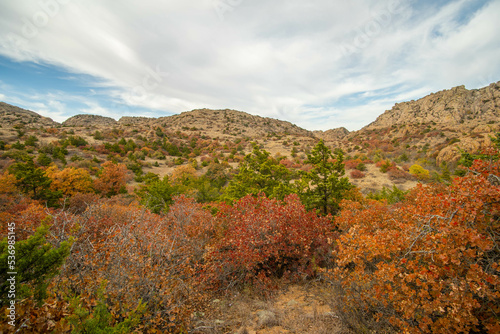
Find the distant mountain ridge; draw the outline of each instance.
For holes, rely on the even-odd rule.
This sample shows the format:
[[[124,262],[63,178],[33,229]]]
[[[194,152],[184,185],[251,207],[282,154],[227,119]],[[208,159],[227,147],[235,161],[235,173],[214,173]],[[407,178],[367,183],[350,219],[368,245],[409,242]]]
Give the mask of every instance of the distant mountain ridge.
[[[342,127],[323,131],[310,131],[299,127],[291,122],[249,114],[245,112],[227,109],[220,110],[198,109],[175,115],[156,118],[124,116],[117,121],[113,118],[96,115],[84,114],[76,115],[69,118],[61,124],[31,111],[0,102],[0,123],[6,125],[13,126],[18,123],[30,126],[41,126],[56,127],[60,125],[74,127],[93,127],[140,126],[147,125],[151,127],[160,126],[171,130],[196,131],[204,131],[212,134],[264,136],[271,134],[284,134],[323,139],[327,141],[336,141],[345,139],[351,132]],[[408,126],[431,123],[440,126],[473,129],[485,124],[499,123],[500,115],[500,81],[483,88],[468,90],[463,86],[437,92],[413,101],[398,103],[382,114],[373,122],[355,133],[404,125]]]
[[[29,124],[33,126],[45,126],[52,127],[60,124],[47,117],[44,117],[32,111],[28,110],[2,102],[0,102],[0,124],[10,126],[14,126],[17,124]]]
[[[454,88],[433,93],[415,101],[397,103],[391,110],[387,110],[374,121],[363,129],[373,129],[390,127],[394,125],[412,124],[419,123],[431,123],[440,124],[448,126],[459,126],[466,123],[468,127],[474,128],[478,125],[490,122],[498,122],[500,118],[500,81],[479,89],[466,90],[465,86],[459,86]]]

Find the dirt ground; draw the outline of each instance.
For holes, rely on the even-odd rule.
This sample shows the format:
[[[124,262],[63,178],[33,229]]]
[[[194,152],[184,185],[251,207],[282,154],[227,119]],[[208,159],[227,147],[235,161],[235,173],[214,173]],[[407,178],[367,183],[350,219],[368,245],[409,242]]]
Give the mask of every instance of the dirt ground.
[[[329,288],[319,283],[301,285],[291,285],[278,290],[273,296],[265,298],[257,296],[254,292],[244,291],[222,299],[216,299],[212,300],[210,316],[204,314],[200,315],[199,319],[195,319],[196,328],[194,333],[207,333],[264,334],[299,333],[324,334],[348,334],[352,333],[340,320],[333,309],[334,305]]]

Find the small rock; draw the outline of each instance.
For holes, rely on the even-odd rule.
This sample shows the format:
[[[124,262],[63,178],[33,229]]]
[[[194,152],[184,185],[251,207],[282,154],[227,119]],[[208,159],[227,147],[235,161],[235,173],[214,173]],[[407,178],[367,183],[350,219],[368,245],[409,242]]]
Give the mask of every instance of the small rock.
[[[277,324],[276,315],[275,313],[270,311],[265,310],[261,310],[257,312],[258,320],[258,326],[263,327],[271,327],[276,325]]]

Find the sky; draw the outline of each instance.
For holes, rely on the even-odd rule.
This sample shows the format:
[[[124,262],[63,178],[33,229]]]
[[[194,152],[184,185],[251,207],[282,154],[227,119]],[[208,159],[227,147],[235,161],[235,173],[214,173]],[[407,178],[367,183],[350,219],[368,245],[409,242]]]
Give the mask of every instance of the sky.
[[[3,1],[0,5],[0,100],[34,111],[60,122],[76,114],[96,114],[118,119],[122,116],[166,116],[200,108],[240,110],[252,114],[288,121],[308,130],[325,130],[340,127],[353,131],[369,124],[396,103],[420,98],[430,93],[462,85],[469,89],[481,88],[500,79],[500,0],[308,0],[164,0],[24,0],[20,1]]]

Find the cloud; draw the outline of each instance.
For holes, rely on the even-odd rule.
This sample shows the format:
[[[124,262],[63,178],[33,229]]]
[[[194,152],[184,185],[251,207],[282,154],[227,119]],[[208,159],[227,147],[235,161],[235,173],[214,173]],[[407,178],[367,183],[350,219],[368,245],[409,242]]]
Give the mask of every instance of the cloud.
[[[500,22],[494,15],[500,11],[500,1],[463,0],[443,2],[390,0],[380,2],[373,0],[342,1],[320,0],[309,2],[295,0],[267,1],[146,1],[139,5],[134,1],[107,2],[91,0],[6,1],[0,14],[0,30],[7,33],[0,37],[0,54],[15,60],[50,64],[65,70],[68,78],[77,78],[84,73],[89,86],[87,104],[82,102],[78,112],[100,112],[117,117],[126,112],[159,113],[169,114],[197,108],[230,108],[291,121],[310,130],[345,126],[351,130],[364,126],[394,104],[399,96],[421,97],[427,93],[463,84],[470,88],[477,88],[499,79]],[[58,117],[72,113],[67,108],[76,97],[58,94],[60,104],[41,100],[49,112]],[[358,102],[349,100],[358,93],[361,97]],[[413,96],[416,91],[422,96]]]

